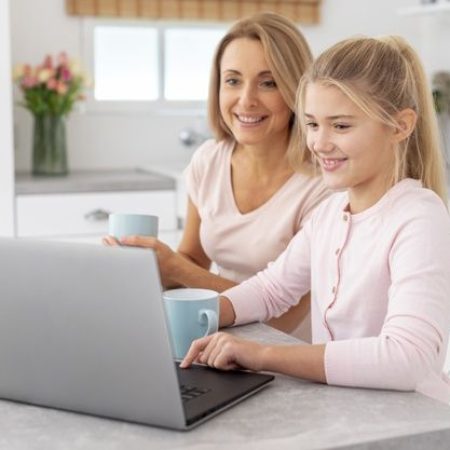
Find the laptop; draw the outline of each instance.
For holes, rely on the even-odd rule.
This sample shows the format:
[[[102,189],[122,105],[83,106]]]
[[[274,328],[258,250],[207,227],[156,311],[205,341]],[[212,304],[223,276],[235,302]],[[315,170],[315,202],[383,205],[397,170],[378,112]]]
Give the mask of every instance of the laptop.
[[[162,301],[162,293],[156,257],[152,251],[133,248],[111,248],[93,245],[22,239],[0,238],[0,398],[16,401],[180,430],[190,429],[263,388],[273,380],[274,376],[243,371],[223,372],[199,365],[181,370],[172,356],[171,344]]]

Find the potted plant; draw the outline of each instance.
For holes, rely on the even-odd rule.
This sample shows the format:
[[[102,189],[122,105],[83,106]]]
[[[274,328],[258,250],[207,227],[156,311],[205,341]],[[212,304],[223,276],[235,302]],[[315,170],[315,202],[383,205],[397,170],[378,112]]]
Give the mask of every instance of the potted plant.
[[[33,67],[28,64],[17,65],[14,69],[13,77],[23,94],[23,100],[20,104],[31,112],[34,120],[33,131],[32,172],[35,175],[66,175],[68,171],[66,133],[66,119],[77,101],[84,99],[83,91],[89,85],[88,78],[80,69],[79,63],[69,60],[65,52],[61,52],[55,59],[48,54],[41,64]]]

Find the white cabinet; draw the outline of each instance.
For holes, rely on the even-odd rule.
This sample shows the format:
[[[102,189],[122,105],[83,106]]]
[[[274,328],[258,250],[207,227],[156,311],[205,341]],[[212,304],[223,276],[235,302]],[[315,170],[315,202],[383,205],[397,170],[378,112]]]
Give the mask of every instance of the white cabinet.
[[[157,215],[159,219],[159,237],[173,247],[177,246],[180,234],[177,228],[177,203],[176,184],[173,178],[158,174],[132,170],[96,170],[92,171],[74,171],[66,177],[33,177],[29,174],[17,174],[15,203],[16,215],[16,225],[15,236],[22,238],[39,238],[101,243],[101,237],[108,233],[108,217],[110,213],[118,212]]]
[[[188,198],[187,189],[185,180],[184,171],[190,161],[181,160],[176,162],[168,163],[164,165],[154,165],[147,167],[142,165],[141,169],[150,173],[158,173],[170,177],[175,181],[176,193],[176,211],[178,223],[178,228],[183,229],[186,217]]]
[[[16,200],[17,237],[52,237],[108,234],[108,214],[114,212],[136,213],[157,215],[160,221],[159,226],[161,231],[176,230],[176,195],[174,190],[161,191],[106,192],[63,194],[33,195],[17,195]]]

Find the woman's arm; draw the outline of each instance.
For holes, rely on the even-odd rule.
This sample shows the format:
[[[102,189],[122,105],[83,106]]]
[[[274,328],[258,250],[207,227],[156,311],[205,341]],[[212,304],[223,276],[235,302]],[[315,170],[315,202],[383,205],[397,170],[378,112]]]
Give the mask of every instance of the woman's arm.
[[[212,273],[209,270],[211,264],[210,260],[204,251],[200,241],[200,228],[201,220],[197,209],[189,198],[187,213],[186,222],[181,242],[177,251],[173,251],[169,246],[156,238],[140,236],[128,236],[120,240],[120,244],[153,249],[156,253],[163,285],[166,288],[182,286],[203,288],[215,290],[221,292],[236,285],[237,283]],[[108,237],[103,240],[106,245],[114,245],[115,241],[113,237]]]
[[[201,219],[197,209],[193,203],[189,198],[188,203],[186,221],[182,238],[177,250],[178,257],[171,262],[170,269],[172,278],[175,283],[183,286],[204,288],[215,290],[221,292],[237,284],[235,282],[219,276],[210,272],[211,261],[205,253],[200,240],[200,231]]]

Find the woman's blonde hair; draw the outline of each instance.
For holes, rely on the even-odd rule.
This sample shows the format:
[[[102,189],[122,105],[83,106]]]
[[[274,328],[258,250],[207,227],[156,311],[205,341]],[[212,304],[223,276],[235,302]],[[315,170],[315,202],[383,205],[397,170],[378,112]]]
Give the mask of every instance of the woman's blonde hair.
[[[285,102],[292,112],[290,137],[288,149],[288,155],[298,151],[298,135],[292,130],[297,129],[295,104],[297,87],[301,77],[312,61],[312,55],[308,43],[295,24],[288,19],[278,14],[265,12],[257,14],[237,21],[219,43],[214,56],[211,72],[209,89],[208,110],[208,116],[211,128],[217,141],[234,137],[232,133],[225,123],[220,112],[219,95],[221,78],[220,73],[220,67],[223,54],[227,46],[236,39],[245,38],[256,40],[261,43],[267,63],[280,92]]]
[[[297,108],[299,115],[303,108],[305,93],[308,83],[319,83],[338,88],[369,116],[390,127],[399,128],[394,115],[408,107],[417,113],[417,123],[411,135],[402,142],[395,154],[395,168],[392,177],[392,185],[406,177],[422,180],[424,187],[434,190],[447,204],[446,185],[444,171],[444,160],[440,146],[436,116],[431,94],[422,64],[416,52],[403,38],[395,36],[379,38],[358,37],[342,41],[321,54],[302,78],[297,95]],[[311,162],[312,156],[306,147],[306,139],[302,138],[301,152],[297,154],[296,166],[305,167],[305,162]],[[300,120],[299,135],[304,136],[304,126]]]

